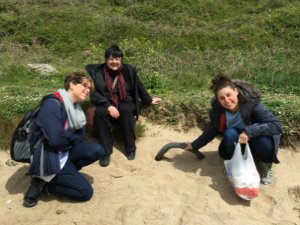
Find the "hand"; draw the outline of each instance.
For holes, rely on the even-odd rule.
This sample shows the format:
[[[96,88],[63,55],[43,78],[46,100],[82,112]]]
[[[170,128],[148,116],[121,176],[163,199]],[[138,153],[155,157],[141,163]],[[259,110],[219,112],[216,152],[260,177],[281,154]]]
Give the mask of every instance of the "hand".
[[[117,108],[113,106],[109,106],[107,110],[109,115],[112,117],[116,119],[120,116],[120,114]]]
[[[187,146],[184,150],[193,150],[193,148],[191,144],[191,142],[187,142],[187,144],[186,142]]]
[[[162,99],[157,97],[155,97],[152,99],[152,103],[150,104],[157,105],[155,104],[160,104],[162,101]]]
[[[246,144],[248,142],[249,138],[246,132],[242,132],[239,136],[238,142],[242,144]]]

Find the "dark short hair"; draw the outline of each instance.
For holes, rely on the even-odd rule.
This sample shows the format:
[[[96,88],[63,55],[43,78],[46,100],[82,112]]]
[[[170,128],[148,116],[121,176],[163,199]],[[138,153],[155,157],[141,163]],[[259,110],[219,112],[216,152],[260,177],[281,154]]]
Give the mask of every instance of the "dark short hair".
[[[95,88],[94,86],[94,82],[93,82],[92,78],[83,72],[79,71],[74,71],[76,72],[73,72],[67,76],[65,78],[64,83],[64,87],[67,91],[70,87],[70,83],[77,84],[83,84],[85,86],[87,82],[88,83],[90,84],[90,91],[93,92]]]
[[[105,54],[105,59],[108,59],[110,56],[118,58],[122,58],[123,56],[123,54],[121,50],[118,45],[114,45],[110,46],[110,47],[106,49]]]

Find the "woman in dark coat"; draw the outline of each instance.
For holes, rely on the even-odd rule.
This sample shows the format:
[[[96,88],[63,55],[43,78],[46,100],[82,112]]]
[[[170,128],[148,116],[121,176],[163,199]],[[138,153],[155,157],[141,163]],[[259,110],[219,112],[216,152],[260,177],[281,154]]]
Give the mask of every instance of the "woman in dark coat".
[[[161,98],[153,98],[148,94],[139,78],[136,70],[130,65],[122,63],[123,54],[117,45],[113,45],[105,51],[105,56],[106,62],[102,64],[91,64],[86,66],[86,69],[94,81],[95,85],[95,91],[91,96],[92,103],[96,106],[96,110],[94,118],[94,127],[99,141],[104,147],[106,154],[100,161],[100,166],[108,166],[110,161],[110,155],[112,154],[113,144],[112,128],[115,123],[119,124],[124,137],[125,147],[125,153],[128,160],[133,160],[135,157],[136,148],[135,141],[135,124],[138,117],[140,99],[145,105],[158,104],[161,102]]]
[[[93,89],[93,82],[89,76],[79,72],[75,72],[65,78],[65,88],[44,97],[35,124],[32,139],[32,143],[36,143],[34,146],[34,152],[29,172],[33,177],[24,198],[24,207],[31,207],[35,206],[42,191],[46,189],[50,193],[55,193],[73,200],[80,201],[87,201],[92,197],[93,191],[92,187],[83,175],[78,171],[83,167],[89,165],[97,160],[104,155],[104,149],[99,143],[85,142],[84,129],[86,122],[85,115],[78,102],[84,101]],[[40,140],[41,135],[44,139],[41,143],[34,140]]]
[[[272,182],[272,163],[278,163],[277,154],[282,129],[281,125],[274,115],[263,106],[257,98],[253,98],[249,92],[241,86],[237,85],[226,76],[220,75],[212,80],[212,86],[211,88],[215,96],[212,101],[212,108],[209,112],[210,120],[211,121],[209,127],[195,140],[191,143],[188,143],[187,149],[198,149],[204,146],[211,141],[218,135],[222,135],[222,140],[218,151],[221,158],[228,160],[233,156],[235,145],[238,142],[244,144],[248,142],[252,152],[259,160],[261,168],[261,183],[268,184]]]

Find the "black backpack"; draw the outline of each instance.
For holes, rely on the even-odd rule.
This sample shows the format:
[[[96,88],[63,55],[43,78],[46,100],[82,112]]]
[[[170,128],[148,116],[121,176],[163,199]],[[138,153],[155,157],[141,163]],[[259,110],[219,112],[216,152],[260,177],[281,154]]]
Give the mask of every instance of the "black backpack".
[[[30,163],[31,161],[31,157],[33,154],[33,150],[36,145],[41,143],[43,140],[43,135],[39,135],[38,137],[33,137],[33,133],[35,129],[35,121],[37,117],[38,113],[43,102],[43,99],[40,104],[26,112],[22,119],[17,126],[12,136],[10,147],[10,153],[11,157],[14,161],[26,163]],[[52,99],[56,101],[60,104],[58,99],[57,99],[53,97]]]
[[[232,81],[241,91],[243,95],[247,95],[254,99],[260,100],[261,98],[261,94],[259,90],[251,83],[247,81],[243,80],[235,79],[237,80],[232,80]]]

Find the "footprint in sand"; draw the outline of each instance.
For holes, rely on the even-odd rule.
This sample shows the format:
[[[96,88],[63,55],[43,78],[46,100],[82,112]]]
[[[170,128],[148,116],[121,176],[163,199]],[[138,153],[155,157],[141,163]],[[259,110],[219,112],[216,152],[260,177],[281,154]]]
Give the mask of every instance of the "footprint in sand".
[[[300,185],[295,185],[297,186],[289,187],[288,190],[288,195],[292,197],[295,202],[300,202]]]
[[[124,207],[122,207],[118,209],[116,215],[116,219],[121,222],[122,225],[126,224],[126,219],[127,215],[126,210]]]

